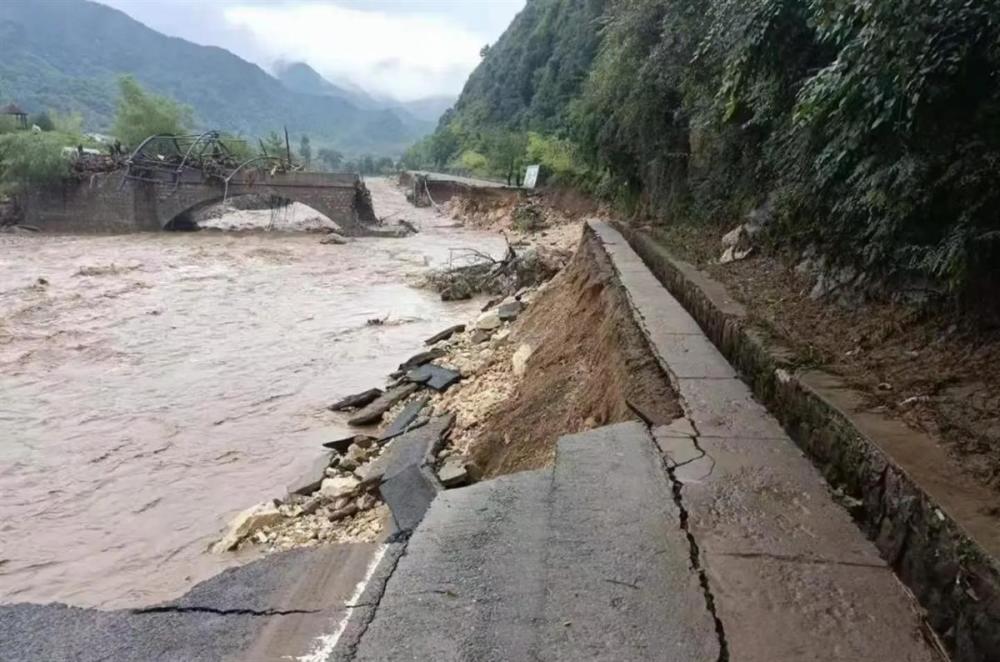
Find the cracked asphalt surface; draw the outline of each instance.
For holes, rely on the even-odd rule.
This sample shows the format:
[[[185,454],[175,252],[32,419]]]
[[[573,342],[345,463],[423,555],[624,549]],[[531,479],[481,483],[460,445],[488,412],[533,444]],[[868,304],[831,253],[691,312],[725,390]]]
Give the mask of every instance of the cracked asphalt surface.
[[[288,552],[225,573],[199,585],[178,601],[140,610],[104,612],[54,605],[0,606],[0,660],[249,661],[293,658],[309,651],[318,634],[328,634],[348,615],[340,642],[324,662],[431,660],[438,662],[538,660],[561,662],[660,659],[687,662],[859,661],[935,662],[941,659],[912,596],[830,493],[829,485],[734,373],[613,228],[597,222],[590,230],[611,256],[635,314],[680,397],[685,416],[666,426],[623,423],[560,438],[553,467],[506,476],[437,495],[419,528],[389,543],[364,592],[349,609],[344,605],[365,573],[376,546],[352,545]]]
[[[4,662],[154,662],[209,662],[217,660],[265,661],[308,654],[316,636],[330,633],[346,612],[344,604],[362,578],[377,545],[355,544],[296,550],[275,555],[223,573],[198,585],[176,601],[141,609],[106,611],[73,607],[61,604],[17,604],[0,606],[0,659]]]
[[[400,556],[356,642],[346,642],[335,661],[430,660],[437,662],[524,660],[560,661],[665,659],[699,662],[718,659],[719,645],[714,625],[690,562],[690,551],[652,437],[640,423],[624,423],[561,438],[553,468],[509,475],[439,495]]]

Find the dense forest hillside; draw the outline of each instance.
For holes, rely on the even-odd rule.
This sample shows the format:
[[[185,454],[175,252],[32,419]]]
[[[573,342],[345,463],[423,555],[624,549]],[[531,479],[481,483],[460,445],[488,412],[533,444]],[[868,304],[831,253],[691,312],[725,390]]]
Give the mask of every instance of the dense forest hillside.
[[[0,100],[14,100],[28,111],[80,112],[91,130],[107,130],[114,116],[118,76],[128,72],[147,88],[192,106],[197,126],[259,136],[287,125],[291,132],[310,135],[315,145],[329,145],[348,152],[394,153],[431,129],[434,125],[399,109],[357,107],[348,93],[340,95],[328,93],[339,89],[327,82],[326,93],[312,93],[299,87],[291,89],[260,68],[220,48],[201,46],[156,32],[116,10],[84,0],[39,3],[32,0],[6,0],[0,4],[0,43],[4,44],[0,65]]]
[[[529,161],[540,161],[553,176],[614,200],[635,213],[674,223],[705,223],[731,227],[752,210],[766,210],[767,234],[780,246],[817,246],[836,261],[915,287],[939,289],[975,302],[978,292],[996,293],[1000,260],[1000,97],[1000,7],[994,2],[902,0],[895,2],[796,0],[530,0],[470,78],[453,112],[443,118],[435,135],[410,149],[406,161],[502,176]]]
[[[529,2],[495,44],[485,50],[482,62],[470,76],[455,107],[454,122],[470,127],[495,126],[529,130],[556,131],[564,127],[570,101],[577,96],[589,70],[598,45],[598,21],[604,10],[605,0],[547,0]]]

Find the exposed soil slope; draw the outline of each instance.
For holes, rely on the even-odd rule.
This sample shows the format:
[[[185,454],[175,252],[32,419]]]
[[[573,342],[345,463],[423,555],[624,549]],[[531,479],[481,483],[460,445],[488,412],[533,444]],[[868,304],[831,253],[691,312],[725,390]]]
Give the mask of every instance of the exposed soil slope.
[[[752,323],[794,349],[800,365],[816,366],[844,377],[851,385],[867,394],[870,409],[890,412],[911,426],[935,436],[973,477],[995,490],[1000,490],[1000,330],[980,328],[945,311],[878,301],[849,306],[826,300],[814,300],[808,296],[815,280],[796,271],[793,259],[759,254],[745,260],[724,265],[716,264],[721,249],[718,234],[675,228],[658,235],[676,255],[697,265],[725,284],[732,295],[747,307]]]
[[[657,423],[669,422],[681,414],[676,397],[634,320],[605,255],[585,238],[573,259],[528,308],[513,330],[511,348],[527,344],[533,349],[524,376],[509,397],[493,405],[482,418],[478,432],[468,451],[488,476],[541,467],[551,462],[558,436],[636,418],[629,404]]]

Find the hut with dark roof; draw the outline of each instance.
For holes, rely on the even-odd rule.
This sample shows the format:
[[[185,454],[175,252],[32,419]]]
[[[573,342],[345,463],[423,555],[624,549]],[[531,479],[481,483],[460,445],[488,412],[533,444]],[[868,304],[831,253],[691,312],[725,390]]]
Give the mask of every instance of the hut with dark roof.
[[[18,127],[24,129],[26,129],[28,125],[28,117],[27,113],[14,103],[12,102],[0,109],[0,115],[9,116],[13,116]]]

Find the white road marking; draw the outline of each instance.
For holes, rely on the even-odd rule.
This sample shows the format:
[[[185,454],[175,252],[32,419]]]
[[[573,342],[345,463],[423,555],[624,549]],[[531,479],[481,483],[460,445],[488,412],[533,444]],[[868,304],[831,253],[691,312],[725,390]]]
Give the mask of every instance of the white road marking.
[[[297,662],[325,662],[334,649],[340,638],[345,631],[355,605],[362,596],[367,585],[387,550],[388,545],[381,545],[369,562],[364,576],[355,587],[354,591],[346,602],[346,613],[332,633],[317,637],[312,652],[297,658]]]

